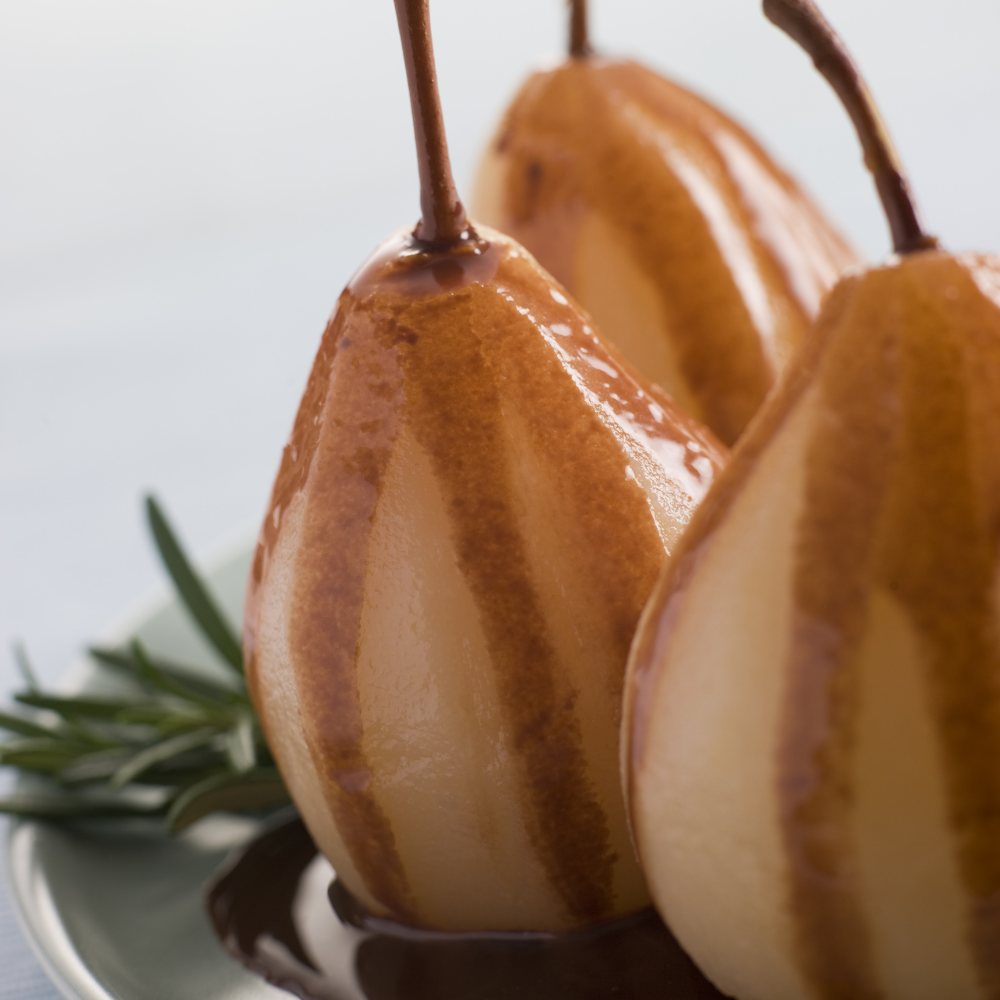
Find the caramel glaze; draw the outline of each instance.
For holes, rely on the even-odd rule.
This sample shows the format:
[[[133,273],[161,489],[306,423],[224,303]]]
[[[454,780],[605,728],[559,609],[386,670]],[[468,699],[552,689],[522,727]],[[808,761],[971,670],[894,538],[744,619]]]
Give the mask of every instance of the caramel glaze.
[[[968,934],[986,996],[1000,996],[998,968],[1000,855],[996,816],[1000,815],[1000,658],[995,588],[1000,538],[996,412],[986,404],[1000,377],[1000,312],[997,291],[984,295],[976,281],[997,283],[1000,261],[978,258],[957,260],[942,253],[919,253],[867,277],[832,345],[822,372],[825,406],[840,419],[817,430],[810,461],[807,518],[800,527],[798,613],[835,640],[810,657],[798,646],[793,653],[784,745],[785,827],[796,878],[792,893],[800,922],[803,961],[821,997],[878,997],[857,908],[848,824],[851,797],[848,764],[858,687],[852,669],[869,592],[877,584],[888,588],[910,614],[926,650],[927,684],[945,765],[949,813],[968,905]],[[815,590],[840,597],[817,603]]]
[[[626,242],[633,261],[655,287],[681,380],[665,370],[643,366],[643,374],[662,384],[729,445],[738,437],[807,331],[823,296],[841,270],[857,258],[809,199],[744,130],[700,98],[635,63],[593,58],[573,59],[557,69],[531,77],[510,107],[489,153],[503,164],[499,201],[482,191],[476,210],[486,221],[518,239],[589,309],[588,290],[574,276],[578,232],[591,212],[605,219]],[[608,338],[624,336],[607,316],[596,313]]]
[[[840,321],[852,293],[855,278],[847,277],[835,287],[818,321],[815,335],[810,338],[747,433],[733,451],[725,468],[719,473],[664,567],[644,613],[642,626],[635,636],[632,671],[624,714],[631,718],[629,747],[623,748],[625,765],[623,777],[627,787],[629,774],[640,769],[644,759],[649,723],[648,708],[674,621],[673,613],[690,579],[697,570],[702,552],[721,524],[755,468],[765,447],[780,431],[808,388],[822,357],[833,327]]]
[[[711,489],[664,571],[638,635],[628,705],[634,721],[628,761],[632,774],[641,768],[650,720],[646,711],[687,581],[763,453],[809,387],[819,384],[822,400],[809,449],[805,508],[798,527],[797,567],[794,580],[795,624],[788,666],[784,729],[780,741],[781,823],[792,876],[788,901],[796,926],[800,967],[816,998],[839,1000],[880,997],[859,890],[849,822],[853,803],[851,767],[858,692],[855,664],[869,596],[876,585],[889,590],[908,612],[923,645],[927,688],[946,773],[948,816],[965,898],[966,937],[985,997],[1000,997],[1000,606],[1000,406],[1000,258],[924,251],[842,281],[829,299],[810,343]]]
[[[792,870],[803,875],[794,881],[792,892],[799,922],[800,943],[811,980],[824,984],[824,996],[876,1000],[877,995],[863,916],[856,901],[849,819],[852,805],[852,751],[858,684],[853,662],[861,640],[871,575],[872,549],[878,536],[895,443],[898,389],[892,342],[896,331],[883,322],[882,301],[859,290],[839,327],[865,330],[865,337],[841,336],[830,343],[822,367],[822,406],[838,419],[817,422],[807,454],[804,510],[799,523],[794,586],[794,614],[779,775],[785,839]]]
[[[329,887],[329,898],[343,926],[322,942],[327,951],[339,950],[336,965],[353,978],[357,988],[347,993],[343,976],[336,979],[316,967],[331,956],[309,954],[310,928],[304,927],[297,899],[314,888],[302,878],[317,851],[303,824],[295,818],[265,831],[219,873],[208,888],[206,902],[215,931],[229,952],[247,967],[270,982],[308,1000],[350,1000],[354,996],[371,1000],[465,1000],[488,997],[492,1000],[647,1000],[656,996],[677,1000],[721,1000],[722,995],[702,976],[652,910],[584,931],[561,935],[458,935],[442,933],[413,933],[370,917],[336,879]]]
[[[592,684],[607,699],[610,738],[617,729],[624,664],[638,617],[668,548],[722,461],[723,450],[707,433],[605,347],[580,313],[521,248],[485,229],[445,254],[431,252],[407,233],[390,239],[349,283],[326,330],[278,475],[254,559],[247,600],[245,634],[249,683],[267,735],[294,795],[296,782],[269,691],[261,687],[258,624],[269,590],[285,602],[291,662],[277,665],[280,676],[290,671],[301,713],[301,728],[326,802],[358,878],[350,888],[403,923],[425,923],[399,854],[394,829],[381,803],[386,790],[369,762],[357,676],[369,546],[392,453],[405,428],[428,457],[445,506],[457,565],[471,593],[486,640],[530,844],[564,910],[566,926],[589,923],[617,912],[612,882],[616,866],[635,864],[610,845],[625,838],[623,812],[597,799],[592,773],[600,764],[585,752],[579,705],[593,695],[575,688],[547,620],[528,558],[536,544],[524,531],[525,512],[513,487],[508,428],[512,419],[523,420],[538,467],[554,494],[552,530],[575,561],[588,613],[605,626],[613,654]],[[293,562],[270,580],[268,571],[290,507],[302,510]],[[630,463],[649,480],[650,497],[627,470]],[[352,878],[348,865],[333,858],[346,881]],[[330,838],[312,830],[328,854]]]
[[[885,533],[878,555],[877,574],[910,611],[928,648],[929,685],[948,778],[949,817],[959,845],[958,860],[969,902],[969,933],[985,995],[1000,998],[1000,609],[996,600],[1000,543],[1000,444],[996,394],[1000,381],[1000,260],[971,257],[957,261],[942,255],[925,263],[918,254],[909,270],[907,286],[896,292],[901,321],[908,331],[899,362],[903,419],[899,431],[899,472],[886,498]]]

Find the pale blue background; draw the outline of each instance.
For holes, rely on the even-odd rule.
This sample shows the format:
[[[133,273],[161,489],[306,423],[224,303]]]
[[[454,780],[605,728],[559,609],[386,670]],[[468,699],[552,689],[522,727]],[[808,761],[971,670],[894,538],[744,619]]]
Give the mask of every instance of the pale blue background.
[[[390,0],[3,0],[0,4],[0,695],[16,683],[5,644],[23,636],[45,678],[56,679],[85,639],[161,580],[139,516],[139,496],[150,487],[160,494],[194,551],[201,554],[259,517],[319,334],[345,279],[382,237],[418,214],[408,104]],[[826,0],[825,8],[866,69],[911,175],[929,224],[952,248],[1000,249],[1000,61],[1000,7],[995,0]],[[878,257],[888,248],[885,228],[844,116],[802,55],[760,16],[756,0],[593,0],[595,44],[609,53],[634,54],[715,98],[750,126],[807,184],[863,251]],[[531,67],[560,53],[563,17],[561,0],[432,0],[443,98],[458,181],[467,193],[476,158],[518,82]],[[53,996],[16,930],[0,887],[0,1000]]]

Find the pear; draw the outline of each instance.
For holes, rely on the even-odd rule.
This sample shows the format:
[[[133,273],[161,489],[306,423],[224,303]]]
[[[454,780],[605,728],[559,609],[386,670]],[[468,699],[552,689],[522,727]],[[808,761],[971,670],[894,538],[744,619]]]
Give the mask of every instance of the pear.
[[[847,275],[829,296],[810,341],[715,483],[676,549],[643,615],[628,667],[621,762],[634,839],[656,904],[681,943],[721,990],[741,1000],[988,1000],[1000,992],[1000,257],[945,253],[924,232],[880,117],[846,51],[810,0],[764,0],[765,13],[804,45],[854,118],[889,219],[896,252],[884,264]]]
[[[472,205],[476,217],[521,241],[594,317],[604,333],[643,374],[660,385],[728,445],[736,440],[805,336],[825,294],[844,267],[858,262],[853,251],[800,188],[737,123],[698,96],[636,63],[594,56],[587,40],[584,0],[572,3],[570,58],[557,68],[531,75],[511,104],[482,160]]]
[[[396,232],[375,251],[345,289],[324,334],[277,478],[248,581],[245,633],[250,688],[282,776],[314,838],[350,892],[372,913],[411,926],[457,931],[557,930],[590,924],[649,904],[629,839],[616,761],[624,670],[632,634],[664,559],[724,459],[723,446],[601,341],[590,320],[522,247],[494,230],[469,224],[452,182],[435,80],[426,0],[397,0],[419,152],[423,214],[416,228]]]

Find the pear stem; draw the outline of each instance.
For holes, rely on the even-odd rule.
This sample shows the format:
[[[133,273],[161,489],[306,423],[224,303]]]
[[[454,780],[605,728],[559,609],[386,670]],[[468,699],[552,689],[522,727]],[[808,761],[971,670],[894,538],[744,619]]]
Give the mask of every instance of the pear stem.
[[[852,120],[864,151],[864,162],[872,175],[889,224],[895,252],[903,254],[938,246],[938,240],[924,231],[903,167],[871,93],[846,47],[812,0],[763,0],[764,15],[800,45],[812,59],[816,68],[834,89]]]
[[[589,34],[587,4],[587,0],[569,0],[570,10],[569,55],[573,58],[584,58],[592,54],[592,49],[589,40]]]
[[[420,177],[422,217],[415,230],[416,238],[434,248],[445,248],[458,242],[469,228],[465,210],[458,196],[452,173],[438,88],[430,27],[428,0],[395,0],[395,4],[409,87]]]

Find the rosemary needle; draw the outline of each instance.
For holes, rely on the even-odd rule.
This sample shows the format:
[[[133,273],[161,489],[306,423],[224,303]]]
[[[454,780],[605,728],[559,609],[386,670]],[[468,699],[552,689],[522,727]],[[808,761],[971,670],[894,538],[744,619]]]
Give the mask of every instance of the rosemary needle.
[[[271,755],[245,685],[241,643],[204,582],[196,572],[155,498],[147,497],[146,510],[151,533],[183,606],[232,671],[228,679],[219,682],[191,667],[155,656],[136,638],[120,649],[92,648],[89,654],[102,668],[128,680],[128,687],[113,695],[59,695],[42,691],[23,645],[16,643],[14,654],[27,689],[15,695],[20,712],[0,712],[0,728],[13,736],[0,744],[0,763],[36,776],[28,791],[18,790],[0,801],[0,812],[56,820],[90,817],[160,816],[174,832],[215,811],[258,811],[286,804],[290,800]]]

